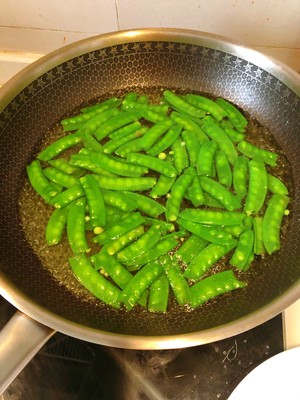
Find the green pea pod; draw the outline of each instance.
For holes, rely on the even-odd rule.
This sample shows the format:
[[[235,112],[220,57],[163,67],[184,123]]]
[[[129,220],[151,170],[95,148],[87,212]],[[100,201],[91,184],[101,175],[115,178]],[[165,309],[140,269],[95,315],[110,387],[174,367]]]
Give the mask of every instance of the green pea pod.
[[[54,167],[48,167],[43,170],[43,171],[45,175],[49,180],[62,186],[63,187],[67,188],[71,188],[71,187],[79,184],[79,180],[74,176],[66,173]]]
[[[185,168],[186,169],[189,165],[189,161],[185,143],[180,136],[174,141],[172,145],[173,157],[173,162],[174,166],[179,174],[181,174]]]
[[[217,143],[219,149],[224,151],[227,157],[229,162],[233,165],[238,155],[235,147],[231,140],[228,137],[221,127],[217,124],[213,122],[207,121],[202,126],[203,131],[213,140]]]
[[[40,162],[37,160],[33,160],[31,164],[26,167],[28,178],[32,186],[37,193],[49,204],[57,194],[58,190],[50,183],[44,174]]]
[[[82,285],[96,297],[105,303],[115,308],[120,308],[119,296],[121,292],[120,289],[115,286],[96,271],[91,264],[89,260],[84,253],[80,253],[82,254],[69,258],[69,262],[71,266],[72,270],[74,274]]]
[[[80,169],[74,166],[72,166],[66,158],[56,158],[58,159],[50,160],[49,163],[50,165],[67,174],[72,174],[77,172],[81,170]]]
[[[95,175],[95,177],[100,187],[106,189],[114,190],[145,191],[150,189],[156,184],[156,179],[151,177],[142,177],[138,178],[130,177],[114,177]]]
[[[210,176],[211,177],[215,176],[215,169],[214,162],[215,154],[217,149],[217,145],[215,141],[206,141],[202,143],[198,153],[197,160],[197,169],[198,175]]]
[[[135,228],[130,231],[123,234],[107,243],[103,248],[109,255],[113,255],[119,252],[124,248],[139,238],[144,234],[144,228],[142,225]]]
[[[98,184],[93,175],[88,174],[80,178],[80,183],[82,186],[86,196],[89,212],[89,214],[93,228],[100,227],[104,227],[106,223],[106,215],[105,204],[101,189]]]
[[[117,259],[121,262],[135,259],[136,258],[150,249],[157,243],[161,240],[161,227],[158,223],[158,225],[154,225],[149,228],[147,232],[146,232],[141,236],[134,242],[130,244],[122,250],[117,254]]]
[[[177,124],[175,124],[169,128],[167,132],[160,141],[159,141],[148,150],[147,153],[148,154],[152,156],[156,156],[158,155],[165,150],[170,147],[179,136],[182,130],[182,126]]]
[[[232,194],[232,193],[219,183],[208,177],[202,176],[200,178],[199,176],[201,186],[203,190],[210,194],[214,197],[229,211],[233,211],[237,209],[241,208],[241,204],[238,198]]]
[[[161,204],[152,199],[141,194],[130,192],[125,191],[123,194],[131,199],[137,204],[137,208],[141,211],[150,216],[154,218],[158,218],[157,217],[165,212],[165,207]]]
[[[128,154],[127,155],[127,159],[128,163],[134,164],[133,169],[137,168],[137,166],[142,166],[151,169],[169,177],[176,177],[177,173],[176,169],[172,166],[172,164],[167,161],[165,161],[155,157],[143,154],[137,153],[130,153]]]
[[[141,139],[142,149],[146,151],[148,151],[163,134],[175,123],[170,119],[168,117],[167,120],[165,117],[162,121],[155,124],[149,129]]]
[[[225,110],[229,119],[238,131],[243,132],[244,132],[246,127],[248,123],[247,119],[244,116],[235,106],[224,99],[219,97],[216,101],[217,104]]]
[[[277,166],[277,164],[278,154],[269,151],[258,147],[244,140],[240,142],[239,142],[237,146],[237,148],[241,153],[250,158],[255,158],[271,166]]]
[[[67,221],[68,211],[68,207],[65,207],[61,209],[55,209],[52,213],[48,221],[46,228],[46,241],[49,246],[55,245],[61,241],[62,235]]]
[[[216,152],[215,161],[216,169],[219,183],[229,188],[231,187],[232,183],[232,173],[230,165],[227,158],[226,153],[222,150],[220,150]]]
[[[105,204],[116,208],[120,210],[125,212],[129,212],[134,210],[138,208],[138,205],[136,201],[128,196],[123,196],[121,192],[111,190],[103,189],[101,191],[103,196],[104,202]]]
[[[205,247],[208,243],[207,241],[194,234],[192,234],[188,239],[184,241],[184,242],[175,253],[174,256],[186,264],[187,264]]]
[[[181,306],[187,305],[190,303],[191,297],[190,289],[187,281],[183,275],[180,267],[176,259],[172,259],[167,255],[163,255],[160,259],[166,275],[168,279],[174,295],[178,304]]]
[[[170,191],[176,179],[176,177],[171,178],[161,174],[157,181],[150,193],[150,197],[154,198],[154,199],[168,194]]]
[[[209,140],[207,136],[197,123],[196,123],[190,118],[179,113],[174,111],[170,114],[170,118],[176,123],[182,125],[184,130],[189,131],[191,131],[195,133],[198,139],[199,143]]]
[[[48,146],[38,154],[37,158],[42,161],[48,161],[54,158],[60,154],[65,150],[70,148],[81,143],[82,142],[82,138],[80,134],[78,133],[72,133],[74,134],[69,134],[57,140]]]
[[[253,230],[249,230],[245,232],[244,232],[240,235],[238,243],[233,255],[230,260],[230,264],[236,267],[239,271],[243,271],[248,265],[248,261],[250,256],[253,251],[254,239],[254,235]]]
[[[236,242],[232,235],[221,228],[216,226],[206,225],[193,222],[189,220],[179,218],[177,222],[182,227],[188,231],[196,235],[209,242],[225,245],[230,245]]]
[[[116,224],[111,227],[93,238],[93,241],[96,242],[100,243],[102,245],[106,244],[108,242],[112,239],[117,238],[121,235],[141,225],[145,220],[141,215],[140,213],[134,213],[130,214],[126,217],[118,224]]]
[[[213,265],[224,256],[229,252],[237,245],[237,240],[234,244],[226,246],[213,243],[209,244],[196,255],[191,261],[188,265],[184,273],[185,277],[195,281],[200,279],[206,272]]]
[[[85,252],[89,252],[90,250],[87,240],[86,236],[85,225],[85,210],[86,200],[84,198],[76,200],[70,207],[67,218],[67,234],[69,243],[72,250],[75,254],[79,254]]]
[[[259,160],[253,159],[248,163],[249,171],[249,186],[248,191],[245,202],[244,209],[247,215],[255,214],[259,212],[264,204],[268,189],[268,178],[266,169],[264,163]]]
[[[176,220],[180,211],[181,204],[185,193],[190,185],[195,175],[187,168],[182,175],[177,178],[171,189],[170,197],[167,199],[166,206],[166,210],[165,215],[167,220],[172,222]]]
[[[87,154],[83,153],[74,154],[70,156],[69,163],[73,166],[75,166],[79,168],[87,170],[96,174],[98,174],[108,176],[113,176],[113,174],[106,170],[102,168],[102,167],[99,161],[93,152],[92,154],[90,153]]]
[[[241,156],[237,157],[234,164],[233,173],[233,184],[234,190],[238,198],[241,200],[247,195],[248,189],[248,159],[244,156]]]
[[[192,94],[187,94],[185,97],[186,100],[194,106],[206,111],[207,112],[213,116],[217,121],[221,121],[223,118],[227,117],[227,112],[215,102],[212,100],[206,97],[198,95]]]
[[[192,182],[188,189],[188,195],[190,200],[194,206],[194,207],[198,207],[203,204],[205,203],[205,197],[199,181],[199,177],[196,175],[195,175]]]
[[[94,133],[94,135],[98,141],[100,141],[108,136],[118,129],[135,121],[137,121],[138,117],[136,113],[124,112],[120,113],[114,117],[106,121],[98,127]]]
[[[204,209],[199,209],[185,208],[179,215],[180,217],[194,222],[209,225],[215,225],[223,227],[224,226],[241,225],[244,221],[246,216],[244,213],[236,212],[223,211],[219,211]]]
[[[138,300],[142,294],[157,278],[163,274],[163,268],[159,262],[155,261],[146,265],[136,273],[133,277],[128,283],[123,290],[119,298],[120,302],[124,304],[127,310],[131,310],[136,304]]]
[[[254,243],[254,254],[259,255],[265,254],[265,249],[263,241],[263,217],[257,216],[253,218]]]
[[[191,302],[190,306],[193,310],[209,300],[234,290],[246,287],[247,283],[239,280],[235,277],[233,271],[228,270],[210,276],[200,281],[194,285],[190,287],[191,295]]]
[[[277,194],[273,194],[267,206],[263,220],[263,243],[269,255],[280,249],[281,244],[280,241],[280,231],[283,217],[285,214],[286,208],[290,200],[288,196]]]
[[[183,112],[194,117],[201,118],[203,118],[206,114],[205,110],[201,110],[193,105],[184,100],[184,98],[180,96],[169,90],[165,90],[163,93],[164,98],[166,99],[168,103],[169,103],[178,110]]]
[[[268,174],[268,190],[272,192],[272,193],[276,193],[282,195],[288,195],[288,190],[285,184],[278,178],[270,174]]]
[[[83,146],[87,149],[91,151],[99,152],[103,152],[103,146],[94,138],[92,134],[88,132],[84,132],[82,135],[82,140]]]
[[[197,165],[197,158],[200,147],[200,144],[197,136],[194,132],[190,131],[183,131],[181,134],[183,140],[184,140],[189,159],[189,163],[192,167]]]
[[[185,235],[185,231],[178,231],[171,234],[165,235],[161,237],[161,240],[146,252],[139,256],[131,260],[128,260],[122,263],[127,267],[128,270],[133,271],[138,269],[142,266],[157,259],[164,254],[167,254],[171,250],[178,245],[179,239]]]
[[[76,200],[84,196],[84,192],[82,187],[80,186],[82,185],[76,185],[72,187],[68,189],[67,189],[53,197],[50,201],[50,204],[54,206],[56,208],[62,208],[66,206],[75,200]]]
[[[148,311],[155,313],[166,313],[167,309],[169,297],[169,283],[168,279],[166,275],[162,275],[156,279],[151,285],[149,289],[150,290],[148,304]]]

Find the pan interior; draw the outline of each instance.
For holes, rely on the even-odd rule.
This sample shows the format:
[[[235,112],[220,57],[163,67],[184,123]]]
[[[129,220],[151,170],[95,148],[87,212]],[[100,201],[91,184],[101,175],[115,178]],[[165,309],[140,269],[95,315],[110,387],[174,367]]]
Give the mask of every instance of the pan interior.
[[[63,116],[71,115],[75,109],[99,98],[106,98],[116,94],[138,88],[145,92],[165,88],[204,93],[221,96],[230,100],[255,118],[272,133],[294,171],[299,171],[299,154],[300,102],[295,93],[268,72],[238,57],[215,49],[183,43],[155,42],[137,42],[109,47],[89,52],[58,65],[33,81],[21,92],[14,99],[3,112],[0,119],[1,139],[1,200],[0,217],[1,241],[0,248],[1,269],[24,293],[49,310],[71,321],[104,331],[133,335],[153,336],[172,335],[199,331],[218,326],[240,318],[268,304],[299,280],[300,271],[298,242],[299,238],[299,178],[295,172],[291,178],[295,182],[291,206],[291,220],[280,252],[273,255],[262,265],[257,263],[247,278],[249,283],[247,288],[222,297],[193,312],[174,308],[164,316],[146,313],[138,308],[130,313],[109,309],[84,293],[78,292],[75,279],[66,271],[68,285],[57,279],[42,265],[42,261],[27,242],[21,221],[18,205],[25,178],[25,167],[37,153],[49,132]],[[42,207],[37,198],[36,208]],[[32,212],[33,226],[35,216]]]

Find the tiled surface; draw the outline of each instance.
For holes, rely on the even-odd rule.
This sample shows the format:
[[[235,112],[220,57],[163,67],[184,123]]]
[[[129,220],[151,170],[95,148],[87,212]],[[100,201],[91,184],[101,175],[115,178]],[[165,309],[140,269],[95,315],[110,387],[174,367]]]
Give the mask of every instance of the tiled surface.
[[[83,3],[78,0],[19,0],[18,2],[10,0],[2,0],[0,18],[0,50],[41,52],[45,53],[69,43],[91,35],[119,30],[146,27],[169,27],[186,28],[209,32],[225,36],[242,42],[247,45],[256,46],[270,46],[278,48],[300,49],[300,0],[288,0],[288,6],[281,0],[266,1],[262,0],[184,0],[120,0],[87,0]]]
[[[280,0],[268,1],[209,0],[191,0],[181,1],[167,0],[163,1],[159,0],[117,0],[120,29],[125,29],[143,26],[189,28],[219,34],[241,41],[249,45],[262,45],[283,47],[295,47],[300,46],[299,28],[300,14],[300,4],[298,0],[289,0],[289,6]]]

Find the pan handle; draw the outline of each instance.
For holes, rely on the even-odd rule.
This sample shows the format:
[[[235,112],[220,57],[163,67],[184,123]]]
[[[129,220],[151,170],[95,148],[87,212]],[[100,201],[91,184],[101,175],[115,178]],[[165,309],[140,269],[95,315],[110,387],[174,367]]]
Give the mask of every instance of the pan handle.
[[[55,331],[43,325],[24,314],[19,311],[17,311],[0,332],[0,396],[10,384],[40,349],[50,338],[55,332]]]

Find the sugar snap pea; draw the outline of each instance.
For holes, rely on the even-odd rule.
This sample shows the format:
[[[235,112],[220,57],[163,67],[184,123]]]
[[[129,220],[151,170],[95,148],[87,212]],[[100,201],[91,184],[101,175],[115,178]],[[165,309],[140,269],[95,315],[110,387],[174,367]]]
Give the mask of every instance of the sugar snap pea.
[[[166,210],[165,215],[167,220],[172,222],[176,220],[178,216],[183,198],[185,193],[190,185],[194,177],[194,173],[191,173],[189,169],[186,169],[183,174],[178,177],[174,183],[171,189],[170,196],[167,200],[166,205]]]
[[[112,177],[108,176],[94,175],[97,181],[101,188],[113,190],[120,190],[141,191],[145,191],[150,189],[156,184],[156,179],[152,177],[143,177],[139,178],[127,177]]]
[[[244,156],[238,156],[235,161],[233,169],[233,184],[234,190],[238,198],[241,200],[247,195],[248,187],[248,159]]]
[[[182,138],[185,143],[186,148],[189,160],[189,165],[194,166],[196,166],[197,162],[197,158],[200,147],[200,144],[196,134],[194,132],[184,130],[181,134]]]
[[[213,122],[207,121],[202,126],[203,131],[213,140],[217,143],[219,149],[224,151],[227,157],[229,162],[233,165],[238,155],[237,151],[233,143],[219,125]]]
[[[49,246],[55,245],[61,241],[62,236],[67,220],[68,213],[68,209],[69,208],[65,207],[60,209],[55,209],[52,213],[48,221],[46,228],[46,241]]]
[[[273,194],[267,205],[267,208],[264,215],[263,220],[263,243],[269,255],[280,249],[280,230],[282,222],[283,217],[288,204],[290,200],[288,196],[284,195],[277,194]]]
[[[43,171],[45,175],[49,180],[62,186],[66,188],[71,188],[71,187],[79,184],[79,180],[74,176],[65,172],[62,171],[54,167],[48,167],[43,170]]]
[[[105,303],[115,308],[120,308],[119,298],[122,291],[114,285],[101,275],[94,269],[86,255],[83,253],[80,254],[69,258],[69,262],[71,266],[72,270],[74,274],[82,285],[90,292],[96,297]]]
[[[180,97],[180,96],[175,94],[174,92],[169,90],[165,90],[163,93],[164,98],[176,109],[194,117],[201,118],[203,118],[206,114],[206,112],[185,101],[184,97]]]
[[[166,313],[169,299],[169,282],[167,277],[163,274],[154,281],[151,285],[149,289],[148,310],[149,312],[160,313]]]
[[[78,184],[78,185],[73,186],[70,188],[63,191],[52,198],[49,203],[55,207],[58,208],[62,208],[66,206],[75,200],[84,196],[84,192],[82,186]]]
[[[112,239],[117,238],[121,235],[132,230],[133,229],[141,225],[142,225],[145,220],[141,215],[140,213],[132,213],[128,215],[128,216],[121,220],[119,224],[116,224],[101,233],[93,238],[93,241],[96,242],[100,243],[102,245],[106,244],[108,242]]]
[[[26,169],[28,178],[32,186],[39,195],[47,202],[51,202],[54,197],[58,194],[58,190],[51,184],[44,174],[42,167],[39,160],[34,160],[28,165]]]
[[[232,270],[226,270],[210,276],[200,281],[191,287],[191,302],[190,306],[193,310],[198,307],[207,301],[211,299],[234,290],[246,287],[247,283],[243,281],[238,280],[235,276]]]
[[[193,221],[194,222],[208,225],[225,226],[239,225],[243,223],[245,219],[246,215],[240,212],[219,211],[204,209],[197,209],[185,208],[179,215],[181,218]]]
[[[207,225],[180,218],[177,222],[181,227],[194,234],[209,242],[225,245],[235,244],[235,240],[230,233],[227,232],[223,229],[217,226]]]
[[[67,221],[67,234],[69,243],[72,250],[74,254],[79,254],[85,252],[89,252],[90,250],[87,240],[85,228],[85,210],[86,200],[83,198],[75,201],[70,207],[68,212]]]
[[[189,161],[187,152],[186,148],[186,144],[182,139],[180,135],[174,142],[172,145],[173,157],[173,162],[174,166],[179,174],[181,174],[185,168],[186,169],[189,165]]]
[[[161,140],[155,143],[146,153],[152,156],[157,156],[157,155],[165,150],[170,147],[179,136],[181,132],[182,128],[182,126],[178,124],[174,124],[176,125],[171,126],[166,133],[161,139]]]
[[[244,132],[245,129],[248,123],[247,119],[244,116],[233,104],[226,100],[222,98],[218,98],[216,101],[217,104],[224,109],[227,114],[229,119],[238,131]]]
[[[123,112],[108,120],[103,123],[95,130],[94,135],[98,141],[100,141],[105,138],[113,132],[122,127],[138,119],[138,117],[135,113],[131,112]]]
[[[232,184],[232,174],[231,167],[226,154],[223,150],[219,150],[216,152],[215,159],[216,170],[217,174],[219,183],[225,186],[230,188]]]
[[[80,183],[85,193],[86,198],[92,227],[94,228],[99,227],[104,227],[106,223],[106,213],[105,204],[102,192],[93,175],[88,174],[80,178]]]
[[[240,208],[241,204],[238,198],[232,194],[232,193],[219,183],[210,178],[205,176],[201,176],[200,178],[199,176],[200,182],[200,183],[203,189],[214,197],[229,211],[233,211]]]
[[[214,165],[215,154],[217,149],[217,145],[215,141],[204,141],[201,145],[198,153],[197,160],[197,170],[199,175],[203,175],[212,177],[215,176],[215,163]]]
[[[258,213],[261,209],[264,203],[267,194],[268,186],[268,178],[266,169],[264,163],[256,159],[252,159],[248,164],[249,170],[249,186],[248,191],[245,202],[244,209],[247,214],[250,215],[253,213]]]
[[[217,121],[221,121],[223,118],[227,117],[227,112],[215,102],[212,100],[206,97],[198,95],[192,94],[186,94],[185,97],[186,101],[194,105],[194,106],[206,111],[214,117]]]
[[[145,266],[137,272],[124,288],[119,298],[120,302],[124,304],[127,310],[131,310],[136,304],[138,300],[142,294],[157,278],[163,274],[163,268],[159,262],[153,261]]]
[[[283,195],[288,195],[288,189],[286,185],[278,178],[277,177],[270,174],[268,174],[268,190],[272,192],[273,193],[275,193]]]
[[[127,154],[127,161],[130,163],[134,164],[133,168],[137,168],[136,165],[138,166],[142,166],[153,170],[158,172],[171,178],[177,176],[177,172],[173,165],[167,161],[162,160],[152,156],[138,153],[131,153]]]
[[[186,264],[188,264],[208,243],[207,241],[194,234],[191,234],[184,242],[175,253],[174,256]]]
[[[67,173],[68,174],[72,174],[76,172],[80,171],[80,169],[74,166],[72,166],[66,158],[55,158],[57,159],[50,160],[49,163],[52,166],[63,172]]]
[[[65,136],[59,139],[52,143],[43,150],[37,155],[37,158],[42,161],[48,161],[54,158],[58,155],[62,153],[63,151],[81,143],[82,141],[82,136],[78,133],[73,133]]]
[[[208,140],[208,138],[204,131],[200,128],[200,126],[195,123],[192,119],[187,116],[185,116],[175,111],[173,111],[170,115],[171,120],[172,120],[176,123],[182,125],[184,130],[189,131],[191,131],[195,133],[200,143],[204,142],[204,141]]]
[[[166,275],[169,281],[169,283],[177,302],[180,306],[189,305],[191,298],[190,288],[187,281],[184,276],[176,258],[171,258],[166,255],[162,255],[160,259],[162,265],[164,269]]]
[[[133,260],[136,257],[141,255],[146,252],[157,243],[161,240],[161,227],[158,223],[158,225],[154,225],[149,228],[147,232],[146,232],[141,236],[133,243],[128,245],[125,249],[121,250],[117,255],[117,259],[122,262],[123,261]]]
[[[157,217],[165,212],[165,207],[161,204],[154,200],[144,195],[132,192],[128,192],[124,191],[123,194],[131,199],[137,204],[137,208],[144,213],[154,218],[158,218]]]
[[[227,246],[214,243],[210,243],[195,256],[188,265],[183,275],[187,278],[195,281],[199,279],[206,273],[209,268],[229,252],[237,245],[237,241],[231,245],[227,245]]]
[[[246,156],[250,158],[255,158],[273,167],[277,165],[278,154],[272,152],[258,147],[249,142],[245,140],[243,140],[237,144],[237,149]]]

